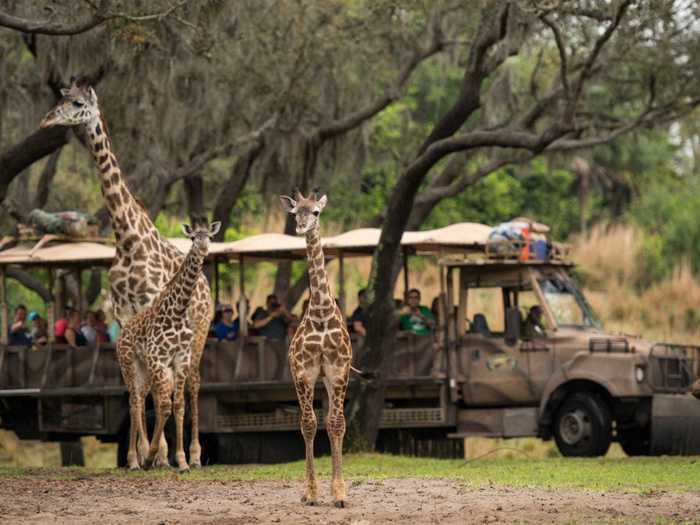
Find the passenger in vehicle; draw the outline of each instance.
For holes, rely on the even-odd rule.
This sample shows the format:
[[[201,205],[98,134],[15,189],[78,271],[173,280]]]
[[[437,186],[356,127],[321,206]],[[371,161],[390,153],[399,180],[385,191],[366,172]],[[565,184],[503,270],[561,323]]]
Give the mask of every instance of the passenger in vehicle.
[[[48,342],[48,329],[46,320],[41,317],[37,312],[33,311],[29,313],[28,319],[31,323],[30,338],[33,345],[37,347],[44,345]]]
[[[430,335],[435,327],[435,319],[431,311],[425,306],[420,304],[421,295],[419,290],[414,288],[408,291],[408,304],[404,309],[399,321],[401,330],[413,332],[417,335]]]
[[[106,317],[104,311],[99,308],[95,313],[96,319],[95,328],[97,335],[97,340],[98,344],[101,344],[110,342],[108,331],[108,326],[106,323]]]
[[[97,342],[97,332],[95,327],[97,322],[97,318],[95,312],[89,310],[86,314],[86,322],[81,326],[80,331],[87,341],[87,345],[91,346],[95,346]]]
[[[223,304],[220,303],[215,306],[214,316],[210,324],[208,335],[209,338],[216,338],[216,326],[220,323],[222,316],[222,312]]]
[[[69,307],[67,310],[67,315],[64,319],[60,319],[56,324],[59,329],[62,325],[63,327],[62,334],[57,328],[56,333],[56,342],[59,343],[68,344],[75,347],[87,345],[87,340],[81,331],[81,327],[80,312]],[[65,323],[60,322],[65,320]]]
[[[254,329],[258,330],[259,334],[273,340],[285,340],[289,324],[297,318],[289,312],[284,304],[280,303],[275,294],[269,294],[266,300],[266,309],[258,307],[252,317]]]
[[[12,324],[8,327],[8,341],[9,345],[26,346],[31,346],[31,341],[29,335],[29,331],[25,324],[27,319],[27,309],[23,304],[19,304],[14,311],[14,316]]]
[[[233,319],[234,310],[232,304],[223,304],[221,310],[221,318],[215,327],[215,337],[219,340],[234,341],[237,337],[240,327],[240,318]]]
[[[366,336],[367,320],[367,310],[366,289],[361,289],[358,293],[358,306],[353,312],[350,320],[352,331],[362,336]]]
[[[476,313],[471,324],[470,332],[480,334],[489,337],[493,335],[489,327],[488,322],[484,314],[480,313]]]
[[[543,311],[540,305],[533,305],[530,309],[523,325],[523,338],[531,338],[544,335],[544,325],[542,319]]]

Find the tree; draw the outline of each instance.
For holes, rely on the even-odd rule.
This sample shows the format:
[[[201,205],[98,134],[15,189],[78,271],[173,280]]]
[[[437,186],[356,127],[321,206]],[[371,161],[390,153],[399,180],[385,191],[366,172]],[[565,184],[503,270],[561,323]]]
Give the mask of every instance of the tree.
[[[654,8],[624,0],[603,5],[589,2],[540,4],[536,2],[480,2],[481,18],[466,50],[464,76],[456,101],[438,120],[403,171],[391,193],[378,246],[374,255],[370,280],[371,300],[368,333],[361,357],[361,367],[374,373],[352,393],[351,417],[356,416],[371,447],[375,441],[383,405],[384,369],[390,358],[395,331],[385,327],[394,326],[393,291],[399,268],[399,244],[422,186],[432,169],[443,159],[454,153],[473,155],[488,148],[506,152],[504,159],[493,156],[473,174],[461,173],[453,163],[427,184],[430,191],[448,196],[455,190],[450,185],[463,189],[473,181],[502,166],[553,151],[565,151],[602,144],[642,126],[658,125],[677,118],[696,107],[699,101],[691,86],[696,85],[700,71],[692,50],[699,38],[682,12],[687,6],[678,1]],[[511,68],[511,58],[543,46],[556,50],[558,57],[557,74],[552,76],[545,93],[540,93],[539,66],[533,69],[523,91],[508,87],[508,97],[499,97],[502,107],[489,115],[488,93]]]

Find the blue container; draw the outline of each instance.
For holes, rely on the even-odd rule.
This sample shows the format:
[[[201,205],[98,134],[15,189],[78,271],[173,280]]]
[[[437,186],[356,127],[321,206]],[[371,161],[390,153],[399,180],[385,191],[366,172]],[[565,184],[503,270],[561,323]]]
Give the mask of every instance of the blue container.
[[[533,242],[534,260],[549,261],[549,253],[547,244],[547,240],[537,240]]]

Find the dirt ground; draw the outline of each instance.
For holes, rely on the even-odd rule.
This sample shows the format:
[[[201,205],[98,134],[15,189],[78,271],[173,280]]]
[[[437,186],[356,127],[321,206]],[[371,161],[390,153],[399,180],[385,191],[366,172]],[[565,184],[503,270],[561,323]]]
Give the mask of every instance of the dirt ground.
[[[126,479],[99,477],[81,478],[74,480],[54,480],[30,477],[21,479],[4,478],[0,482],[0,523],[17,524],[187,524],[249,524],[253,523],[369,525],[379,523],[424,523],[447,524],[480,523],[667,523],[681,522],[700,523],[700,492],[688,493],[655,492],[651,493],[601,493],[586,491],[530,489],[497,487],[469,488],[459,481],[436,479],[406,479],[348,483],[348,506],[342,510],[332,507],[327,479],[321,482],[321,501],[314,507],[303,506],[299,500],[301,486],[299,482],[260,481],[203,481],[168,479]]]

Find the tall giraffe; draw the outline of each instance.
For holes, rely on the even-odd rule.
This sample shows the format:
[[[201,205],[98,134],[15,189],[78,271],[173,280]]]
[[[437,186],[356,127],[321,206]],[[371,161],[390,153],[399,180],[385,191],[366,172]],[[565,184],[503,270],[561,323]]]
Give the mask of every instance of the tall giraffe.
[[[137,432],[141,441],[141,459],[146,470],[153,465],[166,422],[171,412],[175,412],[176,434],[176,451],[175,456],[180,472],[189,470],[183,447],[184,389],[187,374],[190,366],[193,335],[186,313],[194,290],[202,271],[202,266],[208,251],[210,238],[216,234],[221,226],[220,222],[214,222],[211,226],[199,223],[193,227],[183,224],[183,233],[192,240],[192,245],[180,268],[164,289],[150,306],[128,320],[117,343],[117,353],[123,377],[129,391],[131,426],[127,460],[129,469],[139,469],[140,463],[136,445]],[[153,390],[156,413],[156,424],[149,451],[144,455],[144,444],[148,442],[142,419],[144,400],[149,390]]]
[[[305,441],[306,455],[306,480],[302,502],[313,506],[317,500],[317,487],[315,478],[313,445],[317,427],[317,419],[313,407],[315,385],[320,372],[329,397],[329,408],[326,420],[326,427],[331,445],[332,461],[332,476],[331,491],[335,506],[343,508],[346,495],[342,472],[342,445],[345,432],[344,401],[352,358],[352,350],[349,334],[341,311],[331,293],[325,267],[320,233],[319,216],[327,201],[326,195],[319,198],[315,191],[306,199],[297,190],[296,200],[286,196],[280,197],[283,208],[295,216],[297,235],[305,235],[309,270],[310,296],[309,305],[291,341],[289,351],[289,364],[301,410],[301,431]]]
[[[116,318],[124,326],[130,317],[152,304],[155,299],[183,262],[185,255],[160,235],[147,211],[128,189],[112,149],[105,123],[101,115],[96,94],[92,87],[73,80],[69,88],[61,90],[63,97],[47,114],[41,122],[41,128],[58,125],[83,127],[89,140],[91,151],[100,173],[101,187],[116,240],[116,254],[109,271],[110,292]],[[192,361],[186,384],[190,395],[191,422],[190,465],[201,466],[201,447],[199,441],[198,397],[201,381],[199,367],[213,311],[209,284],[204,276],[200,274],[187,313],[194,335],[192,346]],[[157,464],[167,465],[167,444],[163,438]]]

